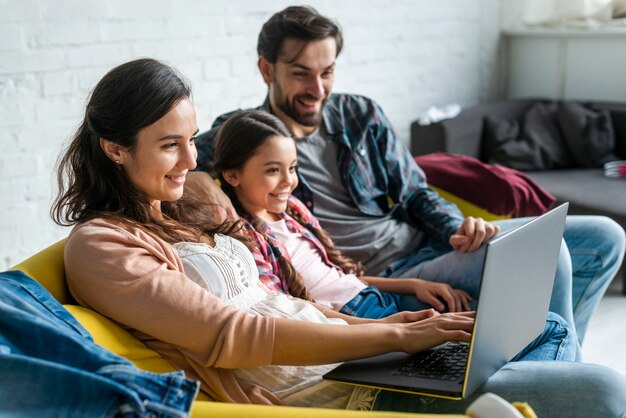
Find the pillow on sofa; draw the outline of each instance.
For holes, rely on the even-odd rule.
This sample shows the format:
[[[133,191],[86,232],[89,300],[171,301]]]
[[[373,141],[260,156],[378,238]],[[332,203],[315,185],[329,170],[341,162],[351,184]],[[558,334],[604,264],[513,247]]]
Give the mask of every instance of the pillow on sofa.
[[[614,131],[615,139],[615,147],[614,151],[618,159],[626,160],[626,111],[611,111],[610,114]]]
[[[482,159],[490,164],[499,164],[519,170],[541,170],[568,167],[572,165],[573,159],[561,137],[555,118],[557,107],[556,103],[548,103],[540,102],[533,105],[526,111],[521,120],[497,120],[487,116],[485,120]]]
[[[556,116],[564,141],[577,164],[584,167],[599,167],[606,162],[619,159],[613,152],[615,145],[615,138],[608,110],[591,110],[578,103],[562,101],[558,105]]]
[[[428,183],[501,217],[510,216],[516,217],[540,215],[550,209],[556,199],[525,174],[516,170],[501,166],[486,164],[472,157],[462,155],[441,153],[434,153],[416,157],[415,160],[426,174]]]

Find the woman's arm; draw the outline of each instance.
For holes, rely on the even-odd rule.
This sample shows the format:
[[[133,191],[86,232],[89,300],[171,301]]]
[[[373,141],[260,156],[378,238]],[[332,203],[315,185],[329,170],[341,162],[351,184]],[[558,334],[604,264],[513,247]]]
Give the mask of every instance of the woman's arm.
[[[373,319],[361,318],[345,314],[335,311],[327,306],[315,303],[311,303],[328,318],[339,318],[351,325],[363,324],[384,323],[390,324],[397,323],[406,323],[418,321],[440,315],[433,309],[429,309],[413,312],[406,311],[397,313],[381,319]]]
[[[380,291],[403,294],[413,294],[421,301],[429,304],[439,311],[443,311],[447,307],[450,312],[468,311],[470,308],[471,296],[462,290],[454,289],[446,283],[438,283],[415,278],[388,278],[369,276],[364,276],[360,278],[369,285],[376,286]]]
[[[469,342],[474,319],[474,312],[442,314],[416,322],[401,324],[376,323],[353,325],[338,325],[320,324],[277,318],[275,323],[274,346],[272,364],[297,365],[327,364],[367,357],[394,351],[400,351],[411,353],[422,351],[448,341],[464,341]]]

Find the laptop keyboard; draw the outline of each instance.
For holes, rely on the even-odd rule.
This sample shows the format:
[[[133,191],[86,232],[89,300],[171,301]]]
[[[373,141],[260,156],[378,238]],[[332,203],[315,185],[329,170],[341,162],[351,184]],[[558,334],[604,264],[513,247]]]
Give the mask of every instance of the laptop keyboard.
[[[393,375],[398,375],[439,380],[455,381],[465,373],[469,350],[469,344],[460,342],[450,342],[440,348],[416,354],[403,366],[392,372]]]

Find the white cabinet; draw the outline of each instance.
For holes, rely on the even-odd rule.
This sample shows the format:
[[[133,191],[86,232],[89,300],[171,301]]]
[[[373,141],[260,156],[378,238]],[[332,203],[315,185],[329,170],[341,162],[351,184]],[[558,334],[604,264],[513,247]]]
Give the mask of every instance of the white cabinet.
[[[540,97],[559,99],[613,101],[626,102],[626,28],[611,29],[581,30],[554,29],[511,31],[504,32],[505,52],[505,76],[506,90],[509,98]]]

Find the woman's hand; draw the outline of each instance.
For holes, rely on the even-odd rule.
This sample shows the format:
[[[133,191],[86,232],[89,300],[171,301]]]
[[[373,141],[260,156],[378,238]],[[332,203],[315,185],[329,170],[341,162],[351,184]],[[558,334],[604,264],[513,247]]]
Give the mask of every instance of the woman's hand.
[[[455,234],[452,235],[449,240],[450,245],[457,251],[464,253],[465,252],[471,252],[477,250],[481,244],[488,241],[500,232],[500,227],[487,222],[481,218],[467,217]]]
[[[420,321],[429,318],[440,315],[437,311],[431,308],[432,309],[428,309],[417,311],[402,311],[397,313],[378,320],[378,322],[391,324],[402,323],[408,323]]]
[[[440,283],[419,279],[412,279],[414,284],[414,292],[417,298],[421,301],[429,304],[439,311],[444,311],[447,306],[449,312],[469,311],[472,298],[469,294],[462,290],[452,288],[449,284]]]
[[[240,219],[229,198],[215,182],[213,178],[207,173],[199,171],[187,172],[185,186],[185,190],[191,192],[196,196],[206,202],[211,203],[214,210],[214,214],[217,222],[222,222],[228,219],[234,221]]]
[[[469,342],[471,338],[471,334],[474,322],[475,312],[464,312],[460,313],[447,313],[438,315],[415,322],[403,324],[397,324],[400,334],[399,338],[400,346],[400,351],[408,353],[414,353],[431,348],[448,341],[456,341]]]

